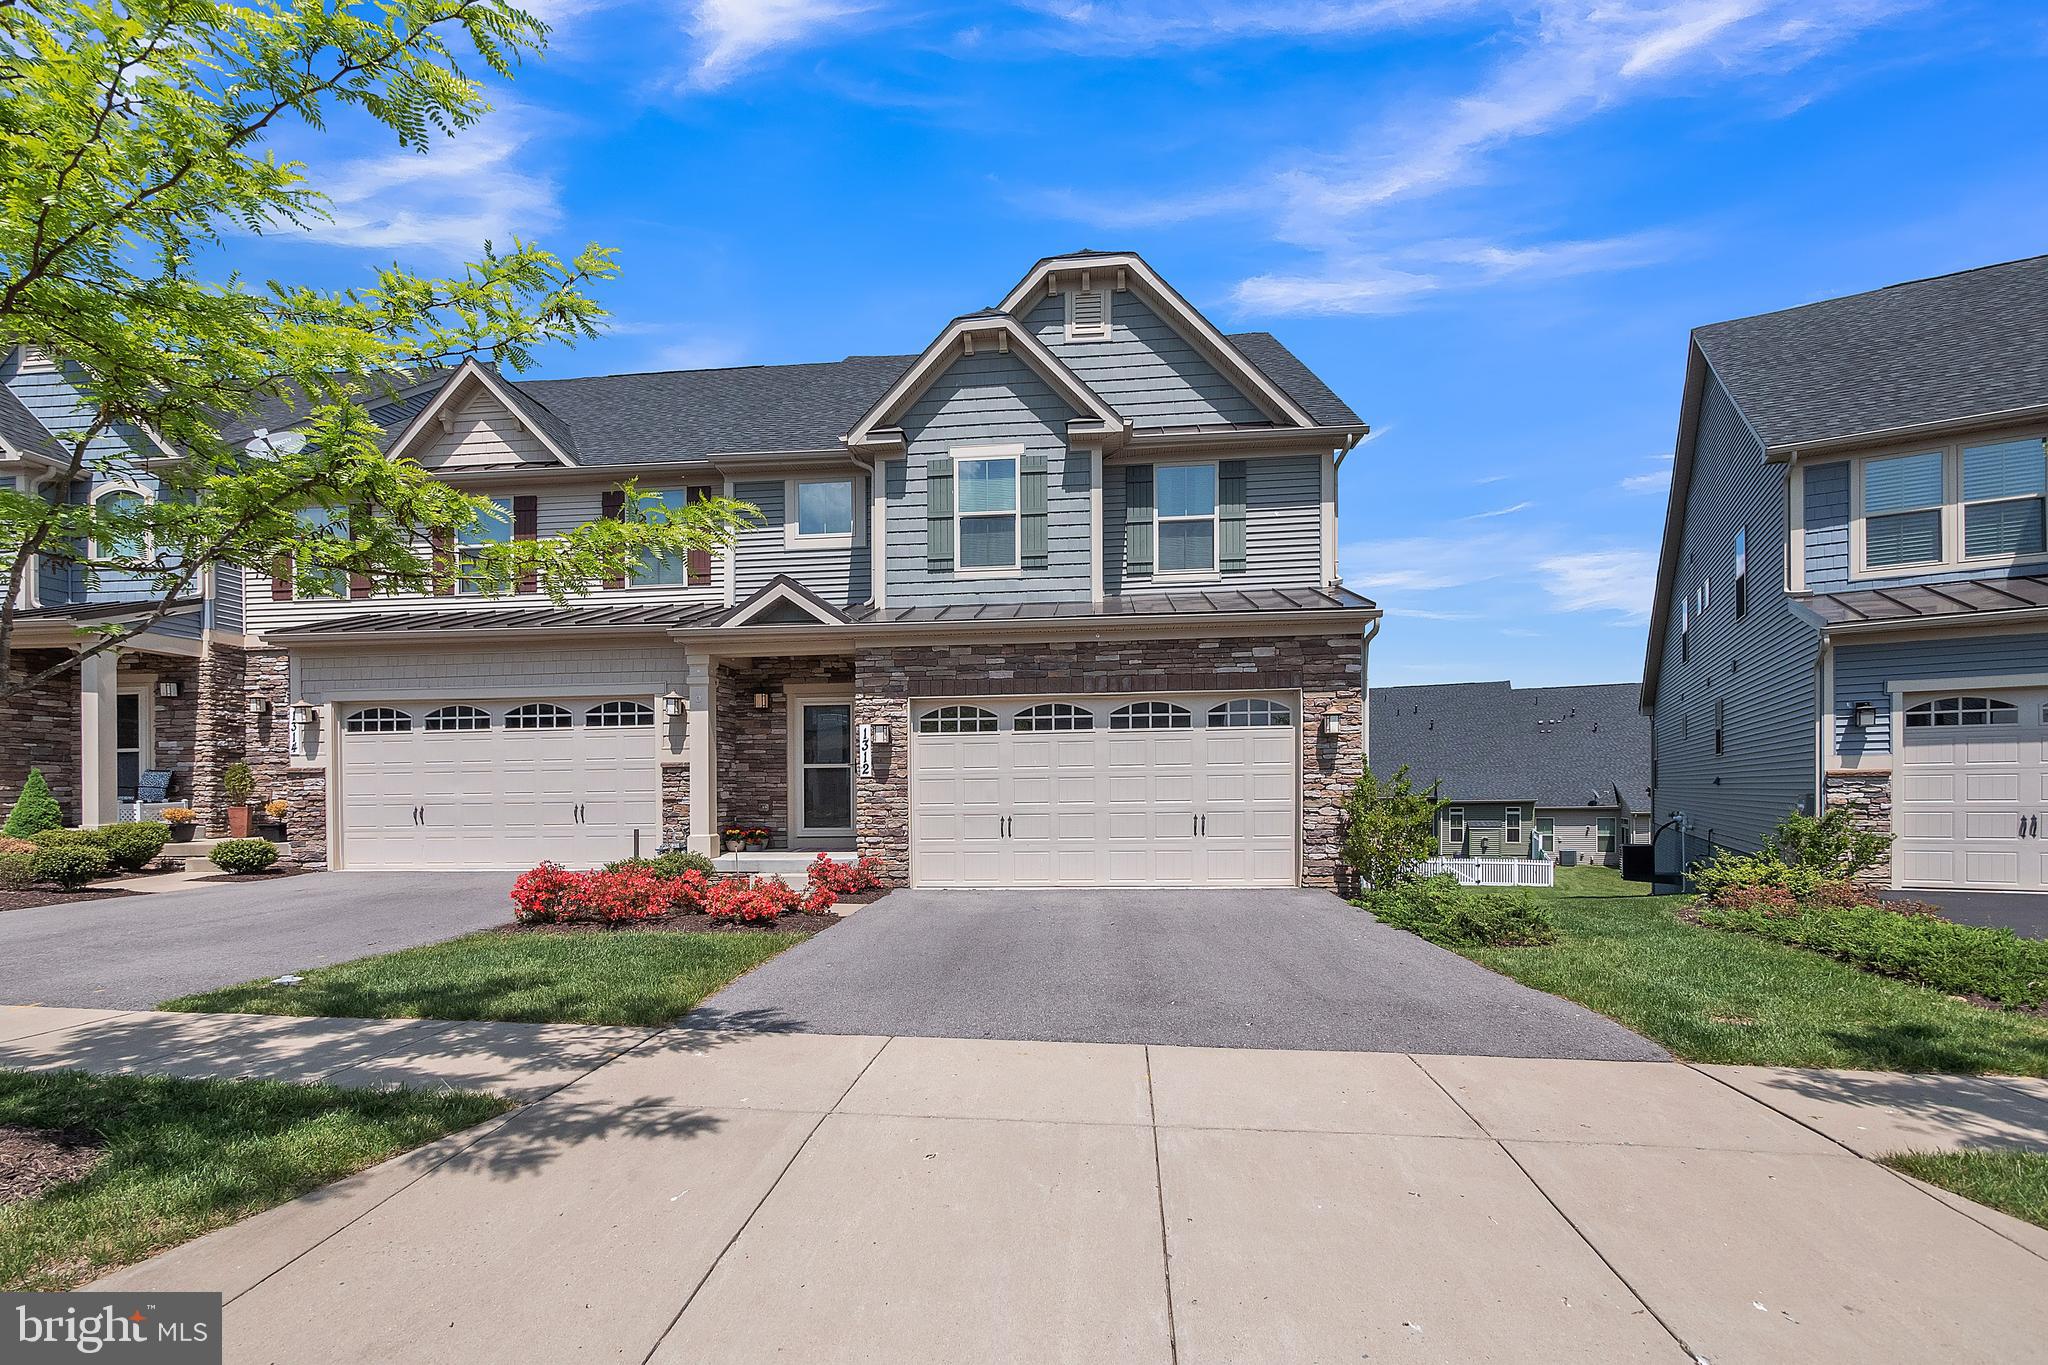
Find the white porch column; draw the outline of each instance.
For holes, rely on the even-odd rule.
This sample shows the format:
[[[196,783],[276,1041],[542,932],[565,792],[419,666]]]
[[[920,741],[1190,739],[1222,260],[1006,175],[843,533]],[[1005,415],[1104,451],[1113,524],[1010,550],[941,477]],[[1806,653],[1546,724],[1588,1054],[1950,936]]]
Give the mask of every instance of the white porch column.
[[[716,731],[717,665],[714,656],[691,652],[685,656],[686,674],[686,722],[684,746],[688,764],[689,820],[689,851],[715,856],[720,851],[719,824],[716,797]]]
[[[110,649],[80,660],[80,825],[87,826],[114,823],[118,814],[117,719],[117,651]]]

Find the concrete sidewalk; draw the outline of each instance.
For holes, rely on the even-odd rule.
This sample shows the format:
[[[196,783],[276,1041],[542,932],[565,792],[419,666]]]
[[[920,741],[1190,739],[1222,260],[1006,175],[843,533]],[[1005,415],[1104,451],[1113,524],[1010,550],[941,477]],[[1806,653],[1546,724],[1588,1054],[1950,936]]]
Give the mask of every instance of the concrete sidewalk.
[[[16,1010],[0,1013],[0,1064],[220,1067],[241,1075],[265,1054],[338,1082],[445,1077],[532,1093],[520,1047],[580,1045],[547,1080],[581,1072],[527,1107],[109,1277],[105,1286],[223,1291],[230,1361],[456,1361],[597,1356],[632,1360],[1461,1361],[2007,1361],[2031,1357],[2048,1329],[2048,1233],[1910,1182],[1858,1154],[1901,1147],[2048,1147],[2048,1087],[2039,1083],[1612,1062],[672,1030],[656,1033],[383,1022],[353,1044],[331,1021],[118,1015],[33,1031]]]

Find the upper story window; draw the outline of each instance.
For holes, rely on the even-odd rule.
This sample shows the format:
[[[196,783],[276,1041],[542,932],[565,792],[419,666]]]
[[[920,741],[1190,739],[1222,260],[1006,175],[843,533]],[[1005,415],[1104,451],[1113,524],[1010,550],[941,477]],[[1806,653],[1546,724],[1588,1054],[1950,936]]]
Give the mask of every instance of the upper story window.
[[[131,533],[118,533],[91,543],[88,553],[92,560],[133,563],[148,558],[148,538],[138,530]],[[94,495],[92,501],[96,510],[117,517],[138,515],[149,502],[148,496],[138,490],[124,487],[109,487]]]
[[[1155,472],[1158,574],[1214,572],[1216,566],[1218,470],[1214,463],[1157,465]]]
[[[346,596],[348,587],[348,575],[339,569],[325,570],[309,566],[309,570],[298,575],[299,596],[319,598],[324,597],[335,598]],[[298,509],[296,517],[307,530],[332,540],[346,541],[349,535],[346,514],[323,507],[316,506]]]
[[[1734,544],[1735,573],[1734,582],[1735,599],[1734,610],[1738,618],[1746,616],[1747,602],[1746,528],[1738,528],[1735,533]]]
[[[956,541],[961,571],[1015,569],[1018,565],[1018,482],[1019,460],[1016,456],[988,457],[963,456],[955,459],[956,505]]]
[[[1111,294],[1109,290],[1096,288],[1076,289],[1066,291],[1065,335],[1067,340],[1077,340],[1108,337],[1111,333]]]
[[[478,573],[483,548],[492,545],[509,544],[513,535],[513,508],[510,498],[491,498],[490,510],[481,515],[476,524],[465,531],[457,553],[456,591],[460,594],[482,594],[490,585],[481,580]]]
[[[687,555],[644,555],[630,577],[630,585],[635,587],[658,586],[682,586],[688,582]],[[651,519],[665,519],[679,514],[688,502],[687,490],[675,489],[641,494],[642,508]]]
[[[1961,442],[1947,447],[1865,458],[1856,464],[1855,568],[1860,577],[1878,577],[1909,571],[2009,564],[2048,557],[2048,443],[2036,435],[2023,438]]]
[[[855,482],[850,478],[829,479],[791,479],[785,491],[789,509],[786,526],[788,543],[792,546],[823,547],[853,545],[857,524]]]
[[[1679,634],[1681,661],[1689,660],[1690,652],[1690,599],[1681,599],[1680,606]]]

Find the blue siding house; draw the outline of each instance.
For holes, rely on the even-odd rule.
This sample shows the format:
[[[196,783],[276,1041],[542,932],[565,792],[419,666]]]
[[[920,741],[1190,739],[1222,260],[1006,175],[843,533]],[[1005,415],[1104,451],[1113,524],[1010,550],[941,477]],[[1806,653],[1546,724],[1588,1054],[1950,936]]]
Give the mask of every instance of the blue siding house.
[[[1714,848],[1752,849],[1786,812],[1846,807],[1862,825],[1893,836],[1891,859],[1872,879],[1899,888],[2048,891],[2048,661],[2048,257],[2036,257],[1700,328],[1693,332],[1641,699],[1652,720],[1654,802],[1660,870],[1672,873]]]

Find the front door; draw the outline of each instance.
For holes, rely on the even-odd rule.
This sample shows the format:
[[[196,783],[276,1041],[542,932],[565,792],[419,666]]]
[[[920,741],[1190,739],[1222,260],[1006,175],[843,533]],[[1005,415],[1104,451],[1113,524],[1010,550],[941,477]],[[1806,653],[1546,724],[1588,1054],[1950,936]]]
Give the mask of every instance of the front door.
[[[852,707],[850,701],[797,701],[793,762],[794,836],[804,840],[846,839],[853,834],[853,774]]]
[[[147,693],[125,690],[118,693],[116,701],[116,755],[118,800],[125,804],[137,799],[140,773],[151,765],[154,755],[150,753]]]

